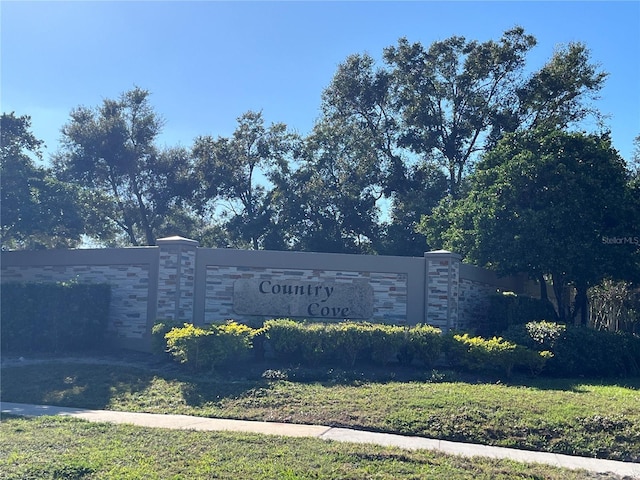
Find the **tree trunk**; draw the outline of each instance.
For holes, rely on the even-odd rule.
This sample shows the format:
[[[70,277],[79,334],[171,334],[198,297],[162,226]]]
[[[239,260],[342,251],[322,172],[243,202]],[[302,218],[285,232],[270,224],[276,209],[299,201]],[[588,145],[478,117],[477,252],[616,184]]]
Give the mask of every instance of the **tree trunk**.
[[[543,274],[539,274],[541,275],[538,275],[538,280],[540,284],[540,296],[541,300],[546,301],[548,301],[548,294],[546,281]]]
[[[140,219],[145,236],[147,246],[151,246],[155,245],[155,235],[149,221],[149,214],[144,201],[143,196],[138,185],[134,174],[130,171],[129,176],[134,195],[137,202],[140,215]]]
[[[559,321],[562,323],[566,322],[566,308],[564,298],[564,292],[565,288],[564,275],[556,273],[552,273],[552,281],[554,294],[557,302],[558,314]]]
[[[587,309],[588,305],[587,288],[586,284],[581,284],[576,286],[576,293],[574,309],[573,315],[574,321],[576,317],[578,312],[580,312],[580,325],[585,326],[587,325],[588,313]]]

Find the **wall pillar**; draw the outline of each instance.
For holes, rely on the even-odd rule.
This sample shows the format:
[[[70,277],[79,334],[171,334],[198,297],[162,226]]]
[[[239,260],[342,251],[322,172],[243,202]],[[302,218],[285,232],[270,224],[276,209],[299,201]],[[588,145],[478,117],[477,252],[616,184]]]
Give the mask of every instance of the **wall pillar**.
[[[438,250],[424,253],[426,265],[425,272],[426,276],[425,283],[425,317],[424,322],[442,329],[445,332],[459,328],[459,276],[461,259],[461,255],[444,250]]]
[[[157,239],[157,245],[159,249],[159,266],[157,304],[157,320],[174,320],[192,323],[194,314],[194,300],[196,257],[198,242],[178,236]]]

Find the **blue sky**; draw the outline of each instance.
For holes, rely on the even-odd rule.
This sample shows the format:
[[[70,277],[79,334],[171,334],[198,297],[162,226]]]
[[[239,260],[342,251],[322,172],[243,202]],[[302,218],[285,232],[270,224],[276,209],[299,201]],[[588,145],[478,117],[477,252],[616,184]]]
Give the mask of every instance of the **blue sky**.
[[[166,121],[160,146],[190,146],[197,135],[230,136],[236,126],[236,118],[248,110],[262,110],[267,122],[283,122],[303,135],[309,133],[319,114],[321,95],[339,65],[349,54],[366,52],[379,59],[384,47],[396,44],[401,36],[424,45],[456,35],[479,41],[497,40],[505,30],[519,24],[538,39],[538,45],[528,58],[528,68],[537,69],[550,58],[556,46],[573,41],[584,42],[591,50],[592,58],[610,74],[597,105],[609,118],[614,144],[626,160],[631,158],[634,138],[640,134],[640,1],[585,2],[497,1],[316,2],[112,1],[29,2],[31,1],[1,1],[1,83],[0,104],[2,111],[31,116],[34,135],[46,141],[48,154],[57,150],[60,129],[75,106],[98,106],[104,98],[113,98],[136,85],[151,91],[151,104]]]

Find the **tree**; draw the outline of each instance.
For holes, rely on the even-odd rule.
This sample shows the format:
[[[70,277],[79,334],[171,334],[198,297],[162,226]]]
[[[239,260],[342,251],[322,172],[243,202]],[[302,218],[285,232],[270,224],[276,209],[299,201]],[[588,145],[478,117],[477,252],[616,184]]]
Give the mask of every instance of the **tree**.
[[[630,207],[627,211],[628,218],[627,223],[633,226],[627,233],[633,240],[636,248],[629,264],[633,265],[632,273],[627,280],[632,281],[637,289],[640,289],[640,134],[634,140],[635,147],[631,161],[629,163],[629,173],[628,188],[626,191],[628,195],[628,200],[624,203]]]
[[[620,245],[614,249],[605,239],[622,237],[636,227],[629,223],[627,196],[627,173],[624,161],[613,148],[607,135],[588,135],[541,128],[533,131],[506,135],[480,162],[470,180],[470,191],[464,198],[441,205],[434,215],[423,220],[421,229],[434,243],[439,236],[443,246],[463,253],[472,262],[495,269],[501,274],[527,273],[533,278],[541,279],[548,274],[552,279],[560,316],[565,319],[568,310],[562,293],[566,284],[576,287],[576,301],[570,317],[581,311],[581,321],[586,322],[586,288],[598,283],[606,276],[623,276],[629,273],[628,266],[633,246]]]
[[[597,93],[603,85],[608,73],[599,70],[599,66],[590,62],[590,52],[584,43],[576,42],[557,49],[548,63],[530,77],[525,84],[516,90],[517,100],[517,110],[507,108],[498,113],[498,118],[503,119],[509,116],[516,119],[516,124],[504,130],[508,132],[523,129],[532,130],[539,127],[565,129],[591,115],[600,121],[600,114],[589,102],[598,98]],[[494,134],[502,126],[497,118],[493,123],[494,131],[493,138],[500,138]]]
[[[200,189],[198,193],[198,208],[200,212],[220,213],[226,228],[239,247],[246,245],[254,249],[261,249],[263,237],[269,233],[271,219],[270,198],[265,185],[259,184],[256,177],[260,175],[267,181],[277,176],[279,171],[286,171],[295,155],[299,139],[296,135],[287,131],[286,125],[277,123],[265,128],[262,113],[249,111],[238,118],[238,125],[231,138],[204,136],[196,138],[192,151],[197,164],[196,168]]]
[[[337,151],[339,142],[339,154],[348,170],[359,173],[356,183],[362,194],[371,193],[378,208],[383,202],[388,207],[390,222],[377,227],[369,226],[364,236],[369,239],[369,247],[379,253],[395,255],[405,255],[422,254],[427,246],[422,235],[415,233],[415,227],[421,215],[430,211],[444,194],[446,185],[441,182],[442,176],[424,157],[419,157],[400,145],[401,119],[394,105],[391,87],[392,73],[383,69],[376,69],[373,58],[366,54],[349,56],[339,67],[330,85],[323,93],[323,116],[316,126],[313,136],[324,141],[315,141],[310,144],[326,151],[316,155],[317,159]],[[380,218],[377,209],[370,212],[370,221],[374,222]],[[333,143],[334,147],[327,147],[328,139]],[[352,209],[355,205],[345,205],[345,208]]]
[[[54,158],[54,167],[58,178],[76,183],[84,189],[87,196],[96,202],[90,216],[94,230],[102,232],[102,241],[113,242],[113,235],[132,245],[154,245],[160,227],[166,219],[182,206],[186,192],[193,192],[194,186],[189,184],[191,164],[191,158],[186,150],[171,150],[160,153],[154,143],[161,130],[163,122],[149,103],[149,91],[136,87],[121,95],[117,100],[105,99],[99,108],[78,107],[71,112],[71,119],[62,129],[62,149]]]
[[[410,44],[406,38],[399,39],[398,46],[385,49],[384,58],[393,67],[396,104],[406,126],[401,137],[401,143],[416,152],[431,156],[446,169],[449,177],[450,194],[456,199],[463,176],[468,172],[475,155],[482,147],[483,134],[487,132],[498,112],[503,112],[512,100],[518,76],[525,64],[525,55],[536,43],[534,37],[525,34],[521,27],[506,31],[499,42],[490,41],[483,43],[468,41],[463,37],[452,37],[443,41],[434,42],[427,51],[418,43]]]
[[[368,138],[345,135],[346,124],[338,130],[336,122],[329,126],[323,123],[315,125],[313,133],[306,139],[304,156],[298,169],[278,178],[273,193],[273,206],[277,214],[280,229],[285,237],[285,247],[297,250],[342,253],[369,253],[378,235],[377,219],[379,211],[376,203],[380,196],[377,154],[368,142]]]
[[[80,241],[84,226],[83,217],[77,191],[73,186],[56,180],[47,169],[35,166],[34,158],[42,159],[41,149],[43,142],[35,137],[31,131],[31,120],[29,116],[16,117],[13,112],[0,117],[1,146],[0,151],[1,211],[1,236],[3,248],[30,249],[36,248],[69,247],[76,246]]]
[[[523,81],[523,73],[527,54],[536,44],[535,37],[526,34],[520,26],[505,32],[499,42],[489,41],[482,43],[467,40],[463,37],[454,37],[433,43],[427,51],[419,43],[411,44],[405,39],[400,39],[398,46],[385,49],[385,60],[393,66],[397,99],[396,106],[401,114],[406,128],[400,140],[414,151],[432,156],[442,164],[449,174],[450,194],[456,199],[464,175],[469,172],[478,153],[491,146],[505,133],[542,126],[561,129],[584,119],[588,114],[597,112],[588,103],[603,86],[606,75],[590,62],[589,51],[583,43],[572,43],[557,50],[547,64]]]
[[[446,177],[437,166],[424,162],[425,163],[410,166],[406,174],[406,178],[403,182],[398,184],[397,189],[393,194],[392,201],[389,211],[390,220],[383,224],[379,240],[375,247],[377,253],[387,255],[416,256],[422,256],[430,247],[426,236],[417,230],[423,215],[432,212],[442,198],[446,195],[448,183]]]
[[[430,166],[437,166],[446,172],[448,192],[454,199],[463,196],[464,181],[482,152],[495,145],[505,133],[545,126],[549,128],[561,128],[578,123],[588,115],[597,113],[589,103],[601,88],[607,75],[590,61],[589,51],[583,44],[573,43],[559,48],[542,68],[529,76],[525,75],[526,56],[536,44],[535,38],[518,26],[505,32],[498,41],[476,42],[457,36],[435,42],[428,48],[403,38],[383,51],[384,66],[377,67],[372,57],[366,54],[349,56],[339,67],[331,83],[323,94],[323,114],[321,122],[341,130],[346,123],[353,137],[366,138],[378,153],[379,183],[385,196],[390,202],[392,223],[385,228],[388,233],[410,231],[415,220],[402,214],[409,203],[423,215],[431,213],[433,196],[443,195],[439,182],[418,185],[416,173],[428,171]],[[425,196],[408,187],[431,190]],[[407,246],[400,243],[391,249],[405,250]],[[421,205],[415,202],[424,199]]]

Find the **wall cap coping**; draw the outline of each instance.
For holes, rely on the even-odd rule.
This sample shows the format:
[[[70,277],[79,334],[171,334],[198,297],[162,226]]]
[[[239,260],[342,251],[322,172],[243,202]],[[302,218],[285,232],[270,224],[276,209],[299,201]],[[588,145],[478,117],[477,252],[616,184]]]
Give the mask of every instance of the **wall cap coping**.
[[[163,245],[174,244],[187,245],[197,247],[199,244],[199,242],[195,240],[189,239],[179,236],[172,236],[170,237],[166,237],[156,240],[157,246]]]

